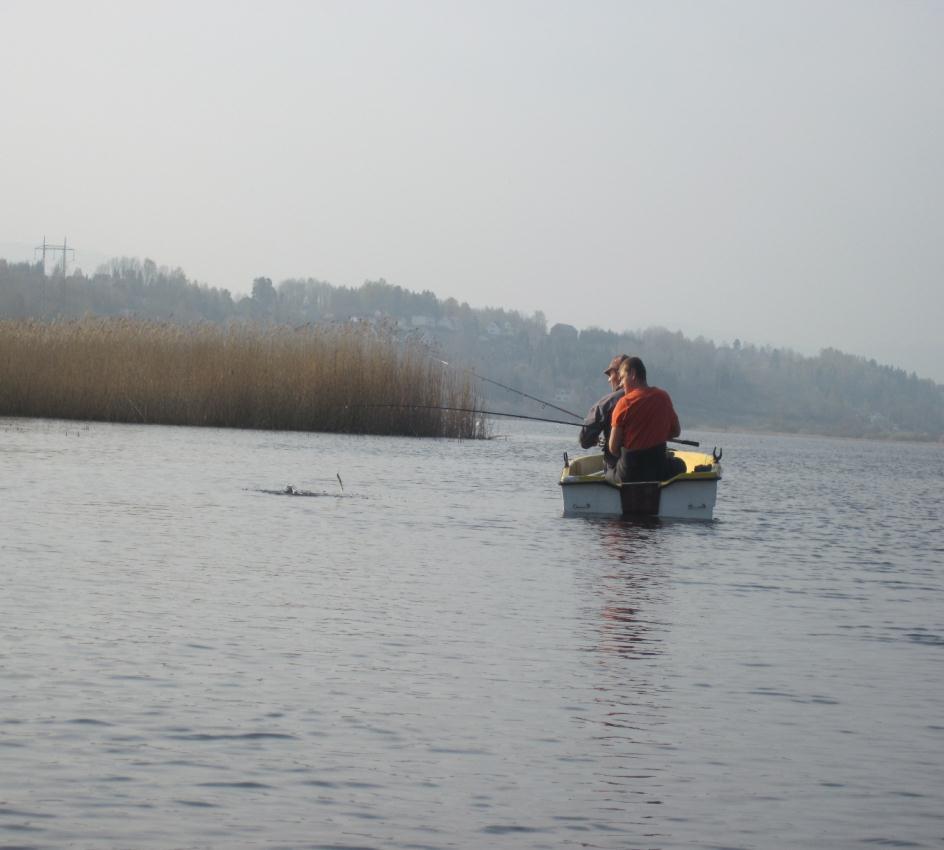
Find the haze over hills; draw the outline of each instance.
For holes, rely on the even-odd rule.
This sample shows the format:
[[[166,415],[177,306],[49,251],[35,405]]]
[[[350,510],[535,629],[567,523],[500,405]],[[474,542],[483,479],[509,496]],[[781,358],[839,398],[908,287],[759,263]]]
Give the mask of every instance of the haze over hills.
[[[193,278],[244,296],[260,274],[277,282],[310,274],[346,287],[381,278],[477,305],[496,305],[582,328],[597,324],[613,329],[659,326],[730,344],[736,338],[813,355],[830,346],[944,382],[944,242],[939,235],[944,213],[944,6],[941,2],[647,3],[622,0],[437,3],[431,0],[249,4],[108,3],[100,15],[83,3],[42,4],[14,0],[0,4],[0,30],[11,34],[0,53],[5,112],[3,202],[0,206],[0,256],[30,260],[44,237],[67,243],[86,272],[115,255],[172,257]]]
[[[228,291],[190,281],[182,270],[159,267],[150,260],[119,259],[91,275],[47,276],[40,264],[0,262],[0,319],[70,319],[86,315],[119,316],[178,323],[247,321],[299,325],[324,322],[365,321],[396,334],[422,338],[434,357],[475,369],[479,374],[525,391],[580,415],[608,389],[601,370],[616,352],[639,354],[648,364],[651,382],[672,393],[685,427],[736,428],[860,437],[941,439],[944,434],[944,386],[891,366],[829,348],[810,358],[785,348],[757,347],[746,340],[720,344],[660,328],[621,332],[548,323],[540,312],[529,316],[498,308],[473,308],[452,298],[441,299],[429,291],[416,293],[380,280],[367,282],[358,288],[339,287],[314,279],[287,279],[275,285],[269,278],[256,278],[251,295],[235,299]],[[485,386],[489,406],[497,410],[558,418],[562,415],[491,385]]]

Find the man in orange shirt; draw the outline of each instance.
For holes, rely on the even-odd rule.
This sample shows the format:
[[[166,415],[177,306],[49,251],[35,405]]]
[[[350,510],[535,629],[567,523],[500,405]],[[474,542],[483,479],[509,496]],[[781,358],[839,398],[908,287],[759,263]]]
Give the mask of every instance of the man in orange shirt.
[[[678,437],[682,429],[668,393],[657,387],[650,387],[646,380],[646,367],[639,357],[629,357],[619,366],[619,375],[625,392],[613,410],[609,443],[609,451],[620,458],[615,469],[607,478],[615,483],[638,481],[655,481],[666,480],[679,472],[678,461],[666,457],[666,441]]]

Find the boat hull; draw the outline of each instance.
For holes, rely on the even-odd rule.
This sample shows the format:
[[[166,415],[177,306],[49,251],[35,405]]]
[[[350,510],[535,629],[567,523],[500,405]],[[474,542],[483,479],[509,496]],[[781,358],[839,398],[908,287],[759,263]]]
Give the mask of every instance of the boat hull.
[[[685,461],[687,471],[665,482],[641,482],[616,485],[606,481],[603,475],[603,455],[593,455],[575,459],[563,468],[560,481],[563,498],[565,516],[647,516],[676,519],[711,520],[716,501],[718,483],[721,477],[720,465],[713,456],[690,452],[674,452],[675,456]]]

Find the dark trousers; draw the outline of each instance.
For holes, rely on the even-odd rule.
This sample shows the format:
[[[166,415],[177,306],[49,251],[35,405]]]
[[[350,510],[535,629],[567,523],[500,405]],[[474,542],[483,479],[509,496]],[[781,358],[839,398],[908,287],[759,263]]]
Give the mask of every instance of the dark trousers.
[[[622,483],[646,481],[664,481],[686,471],[684,461],[677,458],[667,456],[665,443],[647,449],[632,451],[623,448],[615,469],[607,469],[605,475],[608,480],[617,484]]]

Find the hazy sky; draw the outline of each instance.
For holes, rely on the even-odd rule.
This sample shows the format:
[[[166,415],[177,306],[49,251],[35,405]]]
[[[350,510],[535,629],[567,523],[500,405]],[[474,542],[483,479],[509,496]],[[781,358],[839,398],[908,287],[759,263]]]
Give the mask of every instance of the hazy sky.
[[[482,306],[544,311],[549,321],[622,330],[661,325],[694,336],[788,346],[808,354],[830,345],[944,381],[944,2],[797,2],[596,2],[404,0],[397,2],[0,2],[0,257],[25,258],[43,237],[70,240],[86,272],[108,256],[150,257],[209,284],[248,293],[253,277],[315,277],[342,286],[378,279]]]

